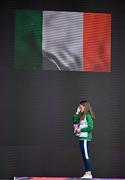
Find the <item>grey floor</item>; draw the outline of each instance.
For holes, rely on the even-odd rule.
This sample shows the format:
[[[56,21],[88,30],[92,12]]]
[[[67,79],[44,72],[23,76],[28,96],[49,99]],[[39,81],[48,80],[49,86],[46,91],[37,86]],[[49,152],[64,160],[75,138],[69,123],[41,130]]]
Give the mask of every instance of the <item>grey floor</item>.
[[[79,180],[82,178],[74,178],[76,177],[72,178],[65,178],[67,177],[63,178],[59,178],[55,177],[56,178],[52,177],[51,178],[45,177],[40,177],[42,178],[38,177],[38,180]],[[125,178],[120,178],[122,179],[116,178],[92,178],[92,180],[125,180]],[[17,177],[12,180],[32,180],[33,176],[32,178],[30,177]],[[37,178],[33,179],[36,180],[37,180]]]

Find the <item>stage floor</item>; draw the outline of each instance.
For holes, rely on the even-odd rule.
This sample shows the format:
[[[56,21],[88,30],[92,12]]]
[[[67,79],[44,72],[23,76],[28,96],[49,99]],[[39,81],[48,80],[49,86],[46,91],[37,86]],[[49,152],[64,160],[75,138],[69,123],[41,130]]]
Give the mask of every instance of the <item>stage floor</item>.
[[[57,177],[14,177],[14,180],[78,180],[83,178],[77,177],[78,178],[74,177],[70,178],[71,177],[59,177],[61,178]],[[92,180],[125,180],[125,178],[92,178]]]

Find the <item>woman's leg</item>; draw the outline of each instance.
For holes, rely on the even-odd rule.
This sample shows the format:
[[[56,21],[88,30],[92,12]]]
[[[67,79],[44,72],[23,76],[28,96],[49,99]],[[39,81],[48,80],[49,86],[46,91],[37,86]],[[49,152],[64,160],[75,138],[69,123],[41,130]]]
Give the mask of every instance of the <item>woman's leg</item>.
[[[90,170],[90,173],[92,168],[91,161],[91,160],[89,156],[89,149],[90,141],[84,140],[80,140],[79,142],[80,146],[80,150],[82,155],[83,160],[85,169],[85,172],[89,172]]]

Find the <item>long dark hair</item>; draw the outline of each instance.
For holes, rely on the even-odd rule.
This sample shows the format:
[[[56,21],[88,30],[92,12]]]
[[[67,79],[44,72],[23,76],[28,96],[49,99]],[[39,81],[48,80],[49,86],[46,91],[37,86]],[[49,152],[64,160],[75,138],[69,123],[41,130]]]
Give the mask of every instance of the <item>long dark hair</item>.
[[[87,100],[84,100],[79,103],[79,104],[85,107],[85,108],[84,112],[79,115],[80,120],[83,119],[84,119],[84,116],[87,115],[85,114],[89,112],[91,115],[93,119],[95,119],[95,115],[93,110],[90,104]]]

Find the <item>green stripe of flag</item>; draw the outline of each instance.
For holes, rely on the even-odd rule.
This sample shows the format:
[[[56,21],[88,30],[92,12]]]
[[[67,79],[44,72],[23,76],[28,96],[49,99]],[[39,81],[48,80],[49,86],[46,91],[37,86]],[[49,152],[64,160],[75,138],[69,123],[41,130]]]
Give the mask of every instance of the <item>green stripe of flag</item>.
[[[42,67],[42,13],[41,11],[33,10],[16,10],[15,29],[15,67],[18,68],[23,68],[41,69]]]

